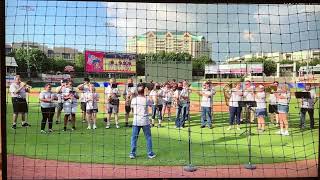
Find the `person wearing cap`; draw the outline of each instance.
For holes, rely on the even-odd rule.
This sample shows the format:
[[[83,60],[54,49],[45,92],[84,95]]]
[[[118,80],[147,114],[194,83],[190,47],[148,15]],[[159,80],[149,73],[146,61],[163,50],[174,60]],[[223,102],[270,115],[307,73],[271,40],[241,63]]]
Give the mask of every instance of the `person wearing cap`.
[[[264,90],[264,86],[263,85],[259,85],[256,92],[254,97],[256,102],[257,102],[256,113],[256,115],[258,123],[258,132],[263,132],[265,129],[265,121],[264,119],[267,114],[266,109],[266,94]]]
[[[28,112],[28,105],[26,99],[26,94],[30,92],[30,88],[23,82],[22,83],[20,75],[16,75],[14,82],[10,85],[9,92],[11,93],[13,108],[13,123],[12,128],[16,130],[16,126],[18,115],[21,114],[22,123],[22,127],[26,127],[30,126],[26,120],[26,118],[25,117]]]
[[[63,99],[62,94],[65,93],[67,84],[68,81],[65,79],[63,80],[61,80],[61,85],[57,87],[55,92],[56,92],[57,99],[56,110],[56,124],[60,124],[61,122],[61,113],[63,109],[63,104],[64,100]]]
[[[317,100],[316,92],[313,90],[311,84],[306,84],[305,86],[305,90],[302,92],[310,92],[310,98],[308,99],[304,99],[304,97],[301,101],[300,118],[300,125],[299,125],[301,129],[303,129],[305,128],[305,124],[306,114],[308,112],[310,120],[310,128],[313,129],[314,127],[314,105],[316,104]]]
[[[89,92],[90,80],[89,78],[85,77],[83,83],[79,85],[77,86],[79,87],[77,87],[80,92],[80,99],[79,99],[81,103],[82,118],[82,122],[86,122],[86,102],[84,96],[85,93]]]

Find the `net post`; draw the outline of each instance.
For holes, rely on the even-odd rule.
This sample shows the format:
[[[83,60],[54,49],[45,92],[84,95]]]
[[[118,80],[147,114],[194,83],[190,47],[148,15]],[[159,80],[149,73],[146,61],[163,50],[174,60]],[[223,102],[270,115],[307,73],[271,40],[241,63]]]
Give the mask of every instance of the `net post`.
[[[192,162],[191,157],[191,131],[190,120],[189,116],[190,118],[189,114],[187,118],[188,122],[188,163],[185,167],[184,165],[184,171],[191,172],[193,172],[197,170],[197,169],[193,164],[192,166],[191,160]],[[190,102],[189,105],[190,107]]]

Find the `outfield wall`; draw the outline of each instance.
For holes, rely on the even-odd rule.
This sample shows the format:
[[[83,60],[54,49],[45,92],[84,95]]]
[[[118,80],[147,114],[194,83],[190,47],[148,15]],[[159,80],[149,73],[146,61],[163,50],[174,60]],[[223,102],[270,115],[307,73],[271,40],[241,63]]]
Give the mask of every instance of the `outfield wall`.
[[[159,82],[164,82],[170,80],[175,79],[178,81],[186,79],[189,81],[192,81],[192,65],[191,63],[181,64],[183,63],[178,64],[174,63],[165,63],[167,64],[161,63],[148,63],[148,61],[145,65],[145,79],[148,83],[151,80]]]

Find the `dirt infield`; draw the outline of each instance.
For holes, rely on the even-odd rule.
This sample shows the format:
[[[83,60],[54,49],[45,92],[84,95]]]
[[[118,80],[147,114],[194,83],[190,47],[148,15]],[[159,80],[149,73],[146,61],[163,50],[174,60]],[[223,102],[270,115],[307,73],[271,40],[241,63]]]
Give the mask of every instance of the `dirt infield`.
[[[99,164],[77,163],[60,162],[53,160],[44,160],[27,158],[22,156],[18,156],[8,155],[8,179],[88,179],[92,178],[97,179],[137,178],[205,178],[213,177],[224,178],[247,177],[253,178],[264,177],[318,177],[318,161],[314,160],[308,160],[284,163],[268,164],[258,164],[256,170],[247,170],[241,165],[208,166],[204,167],[198,167],[198,170],[194,172],[185,172],[182,166],[135,166]]]

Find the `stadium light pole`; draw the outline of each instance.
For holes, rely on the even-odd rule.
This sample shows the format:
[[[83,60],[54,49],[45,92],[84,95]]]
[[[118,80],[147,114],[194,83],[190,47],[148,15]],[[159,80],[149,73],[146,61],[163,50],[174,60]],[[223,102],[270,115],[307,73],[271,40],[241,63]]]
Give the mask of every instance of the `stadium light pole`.
[[[29,40],[28,25],[29,27],[28,20],[28,11],[34,11],[34,8],[30,6],[24,5],[26,6],[20,6],[20,10],[25,10],[26,12],[27,29],[27,69],[28,77],[30,80],[31,75],[30,77],[30,68],[29,53]]]

